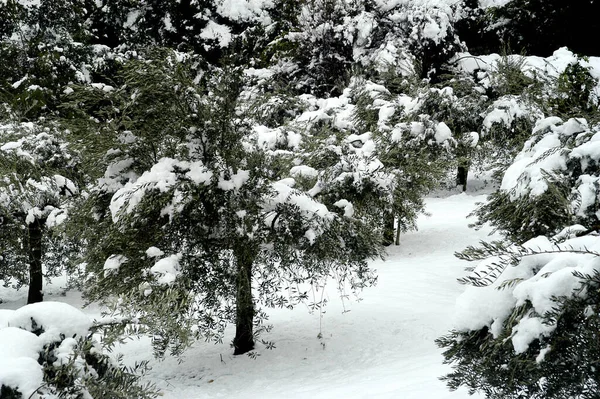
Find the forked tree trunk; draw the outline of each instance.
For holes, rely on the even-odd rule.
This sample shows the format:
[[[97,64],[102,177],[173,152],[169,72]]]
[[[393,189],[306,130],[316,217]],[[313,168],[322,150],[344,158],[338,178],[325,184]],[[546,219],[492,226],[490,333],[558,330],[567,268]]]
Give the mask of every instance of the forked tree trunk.
[[[234,251],[237,265],[237,272],[236,315],[236,334],[233,341],[234,349],[234,355],[238,355],[246,353],[254,349],[253,323],[255,312],[252,294],[252,288],[251,284],[252,278],[252,267],[255,256],[253,252],[243,248],[239,248]]]
[[[43,233],[42,228],[46,221],[42,219],[34,219],[36,220],[28,225],[29,247],[29,286],[27,304],[37,303],[43,301],[43,295],[42,291],[43,287],[42,260],[42,243]]]

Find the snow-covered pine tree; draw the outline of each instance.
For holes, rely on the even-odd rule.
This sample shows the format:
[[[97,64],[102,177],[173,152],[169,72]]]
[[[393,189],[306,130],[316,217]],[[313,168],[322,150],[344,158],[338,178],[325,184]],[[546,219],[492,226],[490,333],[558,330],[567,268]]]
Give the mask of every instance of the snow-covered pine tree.
[[[351,184],[356,178],[351,169],[342,167],[360,161],[356,156],[349,160],[345,156],[325,169],[310,187],[297,184],[291,173],[290,151],[268,152],[263,150],[257,137],[264,127],[253,125],[243,113],[239,72],[214,69],[206,72],[195,69],[195,58],[185,54],[165,51],[147,60],[134,60],[125,64],[122,77],[123,85],[112,91],[84,88],[74,93],[76,109],[84,113],[76,117],[79,131],[109,150],[101,156],[107,164],[104,176],[98,180],[90,198],[88,219],[98,227],[88,233],[89,298],[111,302],[114,312],[139,320],[132,328],[150,331],[155,338],[157,353],[179,352],[196,338],[220,339],[226,323],[236,322],[236,334],[233,343],[237,355],[254,348],[255,328],[264,316],[258,306],[292,306],[306,296],[295,290],[298,284],[333,277],[357,290],[376,280],[367,266],[367,259],[381,254],[380,236],[368,225],[369,215],[345,197],[349,193],[338,188],[351,186],[356,196],[383,188]],[[98,107],[101,118],[89,120],[87,112]],[[98,102],[85,93],[91,90],[104,99]]]

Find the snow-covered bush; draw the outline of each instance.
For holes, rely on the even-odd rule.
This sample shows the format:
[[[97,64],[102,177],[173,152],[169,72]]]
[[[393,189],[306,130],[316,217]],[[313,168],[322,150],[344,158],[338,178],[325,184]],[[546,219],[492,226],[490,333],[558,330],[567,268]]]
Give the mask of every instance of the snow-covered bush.
[[[483,168],[494,171],[497,178],[501,179],[502,175],[512,163],[514,158],[522,149],[524,144],[530,137],[536,122],[544,117],[544,114],[536,103],[530,100],[522,91],[519,95],[506,95],[499,98],[492,103],[481,114],[482,118],[480,134],[481,143],[477,157]]]
[[[475,211],[480,223],[489,222],[514,242],[527,241],[523,245],[485,244],[479,248],[470,247],[457,256],[464,259],[481,261],[463,281],[474,286],[467,289],[457,301],[457,316],[454,331],[437,341],[445,350],[446,362],[453,366],[454,371],[445,377],[451,389],[467,386],[472,392],[480,391],[490,398],[597,398],[600,380],[596,364],[599,351],[597,336],[599,319],[600,243],[597,235],[588,235],[598,229],[599,222],[600,150],[598,125],[590,126],[585,119],[570,119],[564,123],[558,116],[539,120],[531,137],[505,173],[500,190],[490,196],[487,203]]]
[[[557,78],[556,91],[550,100],[552,111],[557,115],[562,117],[566,116],[575,116],[584,117],[596,121],[600,119],[598,108],[600,104],[598,97],[599,93],[598,89],[599,75],[596,73],[592,76],[593,68],[589,65],[585,65],[585,59],[576,58],[575,62],[571,62]]]
[[[2,397],[7,399],[46,398],[120,398],[124,399],[137,398],[154,398],[158,394],[151,385],[142,385],[136,372],[145,370],[145,364],[140,364],[128,369],[104,353],[100,345],[92,336],[92,322],[85,314],[69,305],[57,302],[45,302],[25,306],[15,311],[7,310],[0,310],[0,390]]]
[[[600,153],[596,151],[598,136],[598,126],[591,126],[583,119],[571,119],[565,122],[555,116],[538,121],[531,137],[510,167],[505,172],[500,189],[488,198],[488,202],[473,212],[479,219],[478,224],[489,223],[508,237],[514,240],[525,240],[540,235],[554,235],[566,225],[578,223],[589,226],[598,224],[598,162]]]
[[[600,241],[597,235],[575,237],[576,233],[585,233],[583,226],[574,226],[549,239],[543,236],[536,237],[521,245],[506,246],[499,244],[489,244],[480,249],[470,248],[462,254],[463,259],[481,261],[464,281],[472,285],[458,298],[454,329],[436,342],[444,349],[445,362],[453,366],[453,371],[443,378],[452,390],[465,385],[471,393],[480,392],[492,399],[519,398],[566,398],[589,399],[597,397],[600,385],[597,361],[600,351],[597,336],[600,325],[600,298],[598,294],[600,286]]]

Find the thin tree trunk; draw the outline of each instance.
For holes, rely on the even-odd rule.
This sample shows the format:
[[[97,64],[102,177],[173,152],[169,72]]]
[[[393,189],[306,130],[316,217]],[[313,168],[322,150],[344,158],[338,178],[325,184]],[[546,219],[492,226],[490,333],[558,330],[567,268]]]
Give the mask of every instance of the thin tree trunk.
[[[393,213],[389,212],[384,212],[383,218],[384,218],[383,222],[384,226],[383,236],[383,240],[382,244],[385,246],[393,245],[394,241],[394,217]]]
[[[462,192],[466,191],[467,187],[467,182],[469,167],[468,165],[460,165],[458,166],[457,175],[457,184],[458,186],[462,186]]]
[[[236,310],[236,334],[233,341],[234,347],[234,355],[238,355],[246,353],[254,349],[253,322],[255,314],[251,283],[252,279],[252,267],[255,255],[250,251],[244,248],[239,248],[234,251],[237,265],[237,283]]]
[[[42,240],[43,234],[42,227],[46,220],[36,219],[34,222],[28,225],[29,245],[29,273],[30,277],[27,304],[43,302],[43,295],[42,291],[43,287],[42,260]]]
[[[395,245],[398,246],[400,245],[400,236],[401,232],[400,225],[400,221],[398,217],[398,221],[396,231]]]

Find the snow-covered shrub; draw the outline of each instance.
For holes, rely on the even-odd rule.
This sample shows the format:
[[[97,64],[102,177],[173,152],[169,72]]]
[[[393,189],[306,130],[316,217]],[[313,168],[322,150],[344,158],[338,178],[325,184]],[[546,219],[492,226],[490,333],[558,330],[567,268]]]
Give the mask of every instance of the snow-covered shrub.
[[[488,85],[493,97],[501,97],[509,95],[517,96],[521,96],[525,94],[529,96],[538,96],[541,94],[536,91],[543,82],[541,82],[542,76],[535,74],[529,74],[525,73],[527,66],[527,57],[519,55],[512,55],[502,54],[493,65],[488,74],[484,73],[489,80]]]
[[[45,302],[25,306],[15,311],[4,310],[0,311],[0,390],[2,398],[13,399],[38,398],[118,398],[126,399],[135,398],[153,398],[159,395],[151,385],[142,385],[136,372],[145,370],[145,364],[140,364],[128,369],[104,353],[101,346],[92,336],[92,322],[85,314],[67,304],[56,302]]]
[[[536,122],[545,116],[538,105],[521,92],[520,95],[505,95],[496,100],[481,113],[482,119],[480,132],[481,144],[477,156],[485,169],[493,170],[499,179],[512,162],[514,158],[522,149],[524,144],[530,137]]]
[[[492,399],[520,398],[559,399],[567,398],[586,399],[596,398],[600,389],[600,376],[597,365],[600,348],[598,337],[600,306],[600,241],[597,235],[573,237],[586,229],[581,226],[572,226],[551,239],[543,236],[536,237],[521,245],[504,246],[500,244],[490,244],[478,249],[470,248],[461,255],[464,259],[480,262],[464,281],[472,285],[457,300],[454,328],[449,334],[436,341],[444,350],[445,362],[453,366],[453,371],[443,378],[452,390],[465,385],[471,393],[480,392]]]
[[[538,121],[531,137],[504,175],[500,189],[489,197],[486,204],[477,209],[474,213],[479,219],[478,224],[489,223],[508,237],[515,240],[525,240],[540,235],[554,235],[566,225],[577,223],[590,226],[598,224],[597,191],[599,171],[597,166],[600,153],[596,151],[598,136],[598,126],[589,126],[585,119],[571,119],[565,122],[555,116]]]

